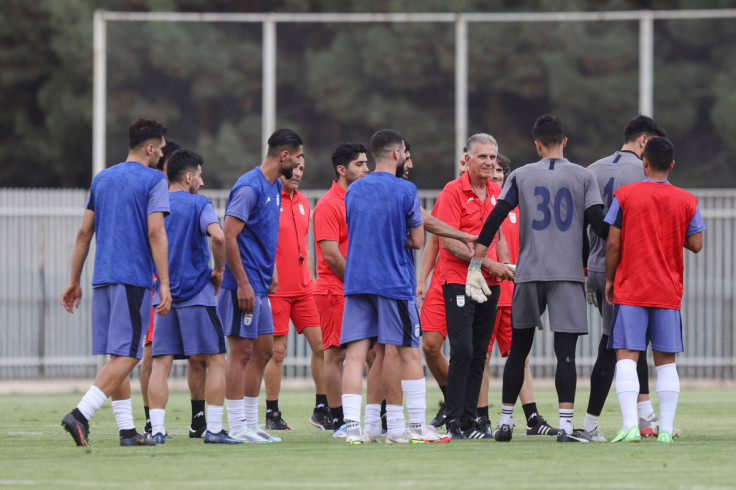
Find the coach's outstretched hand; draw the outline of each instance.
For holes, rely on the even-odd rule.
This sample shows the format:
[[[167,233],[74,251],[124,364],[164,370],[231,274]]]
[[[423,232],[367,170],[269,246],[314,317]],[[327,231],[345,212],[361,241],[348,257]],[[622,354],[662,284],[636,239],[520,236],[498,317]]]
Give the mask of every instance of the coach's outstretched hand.
[[[481,303],[486,302],[491,294],[491,292],[480,269],[481,265],[481,260],[473,257],[470,263],[467,274],[465,291],[467,296],[474,301]]]

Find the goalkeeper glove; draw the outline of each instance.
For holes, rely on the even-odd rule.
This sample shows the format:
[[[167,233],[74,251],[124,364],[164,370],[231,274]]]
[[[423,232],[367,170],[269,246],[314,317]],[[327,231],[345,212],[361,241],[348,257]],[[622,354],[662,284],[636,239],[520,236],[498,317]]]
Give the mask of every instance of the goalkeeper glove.
[[[468,270],[465,291],[467,296],[478,303],[482,303],[486,302],[491,294],[491,292],[481,271],[481,260],[474,257],[471,260]]]

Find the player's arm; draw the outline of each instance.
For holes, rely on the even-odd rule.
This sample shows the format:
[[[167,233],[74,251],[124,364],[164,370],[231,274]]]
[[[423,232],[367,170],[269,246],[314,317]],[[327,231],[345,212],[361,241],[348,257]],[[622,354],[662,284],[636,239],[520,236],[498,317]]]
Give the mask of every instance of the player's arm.
[[[503,264],[510,264],[510,257],[509,253],[508,244],[503,233],[502,228],[499,228],[498,235],[498,240],[496,243],[496,251],[497,257],[499,262]]]
[[[620,261],[621,253],[621,229],[611,224],[606,244],[606,252],[605,256],[606,266],[606,280],[605,291],[606,301],[611,305],[613,305],[614,282],[617,267]]]
[[[455,239],[467,244],[469,248],[475,243],[478,237],[474,235],[458,230],[427,212],[421,207],[421,213],[424,223],[424,227],[429,233],[443,237]]]
[[[160,303],[156,309],[158,315],[163,316],[167,314],[171,308],[172,300],[170,292],[170,287],[168,265],[168,241],[164,224],[164,212],[154,212],[147,215],[148,229],[148,237],[151,248],[153,260],[155,265],[159,281],[159,285]]]
[[[244,228],[245,222],[230,215],[226,215],[223,229],[225,240],[225,255],[226,261],[235,279],[238,286],[237,294],[239,309],[246,313],[253,313],[255,306],[255,294],[242,264],[237,238]]]
[[[602,204],[597,204],[592,206],[591,206],[585,210],[585,220],[594,232],[603,239],[606,240],[609,232],[609,225],[604,221],[605,217]]]
[[[85,209],[83,216],[81,225],[76,238],[75,246],[72,258],[70,281],[64,290],[61,298],[61,302],[65,309],[71,314],[76,307],[78,309],[82,296],[82,292],[80,283],[83,266],[89,251],[91,240],[94,234],[95,212],[89,209]]]
[[[481,259],[481,267],[493,275],[501,279],[514,280],[514,270],[507,264],[492,260],[486,256]],[[461,260],[469,262],[473,259],[473,255],[471,255],[465,245],[458,241],[450,239],[442,238],[442,248]]]
[[[424,297],[426,293],[427,288],[426,284],[430,273],[435,266],[439,250],[439,237],[431,233],[425,242],[423,253],[419,279],[417,285],[416,295],[419,302],[423,302]]]
[[[225,239],[223,230],[219,223],[213,223],[208,224],[207,233],[211,238],[211,248],[214,261],[214,268],[211,274],[211,281],[215,287],[215,294],[218,294],[222,283],[225,267]]]
[[[686,237],[685,244],[685,248],[695,253],[699,253],[701,251],[703,244],[703,232],[700,232]]]
[[[424,225],[418,225],[420,226],[410,227],[405,247],[407,248],[419,250],[424,246]]]
[[[277,292],[278,284],[278,275],[277,266],[274,262],[274,265],[272,277],[267,293],[270,294],[274,294]]]
[[[333,240],[322,240],[318,242],[326,262],[329,267],[336,276],[342,281],[344,276],[345,266],[345,257],[340,252],[338,242]]]
[[[499,200],[486,220],[478,237],[474,255],[476,259],[481,259],[486,256],[489,247],[500,228],[502,223],[513,208],[511,204],[503,200]]]

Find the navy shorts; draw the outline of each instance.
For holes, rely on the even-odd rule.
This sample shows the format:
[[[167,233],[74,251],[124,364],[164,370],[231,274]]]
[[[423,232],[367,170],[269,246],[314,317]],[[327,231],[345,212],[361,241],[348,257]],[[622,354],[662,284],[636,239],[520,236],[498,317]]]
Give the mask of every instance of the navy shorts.
[[[342,346],[351,342],[366,339],[371,339],[377,343],[408,347],[419,347],[420,339],[422,334],[416,300],[399,300],[371,294],[346,295],[343,317],[341,337],[340,342]]]
[[[92,355],[115,355],[142,359],[144,336],[146,334],[151,313],[151,289],[147,288],[122,284],[113,284],[93,289],[92,306]]]
[[[249,339],[255,339],[260,335],[264,335],[273,334],[274,331],[272,314],[268,298],[268,296],[256,296],[255,307],[253,314],[247,314],[241,311],[238,305],[237,294],[237,290],[222,289],[218,295],[217,312],[222,322],[226,336],[234,336]]]

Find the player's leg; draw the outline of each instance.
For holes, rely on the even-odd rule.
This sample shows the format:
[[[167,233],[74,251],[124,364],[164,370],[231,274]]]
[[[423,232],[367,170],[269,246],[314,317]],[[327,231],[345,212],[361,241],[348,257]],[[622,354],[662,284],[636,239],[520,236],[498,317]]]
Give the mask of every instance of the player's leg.
[[[346,443],[362,443],[362,434],[360,426],[361,419],[360,415],[362,404],[362,385],[363,371],[367,354],[371,347],[372,343],[371,339],[362,339],[349,342],[345,350],[345,364],[342,377],[342,403],[346,428]]]
[[[637,370],[637,362],[641,352],[645,352],[647,345],[647,332],[649,321],[646,308],[614,304],[612,329],[608,347],[615,349],[617,358],[615,378],[617,395],[622,414],[623,422],[622,428],[612,440],[612,442],[637,442],[641,438],[638,425],[637,399],[639,392],[639,384]]]
[[[305,336],[311,351],[311,371],[315,386],[315,406],[309,420],[311,424],[323,430],[333,429],[326,394],[326,388],[324,380],[324,347],[320,325],[320,316],[312,294],[308,293],[295,299],[292,311],[292,320],[297,333]]]
[[[327,399],[332,419],[331,421],[334,429],[333,436],[344,437],[342,427],[344,423],[343,418],[342,395],[342,384],[343,366],[345,358],[345,349],[340,348],[340,337],[345,296],[329,293],[325,295],[314,295],[314,301],[320,315],[320,321],[323,346],[324,350],[323,377]]]
[[[167,380],[173,364],[174,355],[158,355],[154,356],[151,376],[149,382],[149,393],[151,421],[152,427],[151,431],[153,440],[159,444],[164,443],[166,431],[164,423],[165,417],[165,408],[169,397],[169,393]],[[157,338],[163,336],[158,334]],[[176,313],[171,312],[172,315]]]
[[[524,369],[524,382],[519,396],[525,415],[527,422],[527,435],[534,436],[539,435],[558,436],[559,429],[552,427],[538,411],[534,395],[534,386],[532,374],[530,367],[530,356],[526,357]]]
[[[608,349],[607,345],[611,330],[612,318],[612,307],[605,299],[605,272],[588,271],[589,283],[593,288],[601,317],[602,335],[598,346],[597,357],[590,376],[590,394],[584,422],[583,429],[591,438],[591,440],[602,442],[606,439],[598,428],[598,421],[611,387],[615,373],[616,355],[614,349]]]
[[[203,354],[198,356],[205,364],[207,373],[204,390],[204,395],[207,405],[206,430],[203,437],[205,443],[239,444],[243,442],[231,437],[223,428],[223,418],[226,382],[225,384],[226,361],[225,353],[220,353],[216,354]],[[222,333],[221,327],[219,334]]]
[[[559,410],[560,435],[573,436],[575,431],[573,426],[574,404],[577,376],[576,371],[575,356],[578,334],[566,332],[554,332],[554,349],[557,362],[555,376],[555,385],[558,396]]]
[[[680,390],[680,382],[676,367],[676,353],[683,351],[681,319],[680,310],[657,308],[650,308],[650,335],[652,348],[657,375],[656,389],[659,405],[660,414],[658,442],[672,442],[673,426]]]
[[[266,395],[266,405],[265,428],[269,430],[290,430],[286,421],[282,418],[282,414],[278,405],[278,399],[280,391],[283,371],[283,363],[286,353],[288,339],[288,335],[273,336],[273,355],[267,364],[264,370],[264,376]]]
[[[482,381],[480,388],[476,411],[477,412],[476,429],[491,438],[493,433],[489,413],[488,403],[490,378],[488,368],[494,339],[492,338],[489,344],[489,350],[486,355]]]
[[[189,428],[189,438],[201,438],[206,430],[207,426],[205,411],[207,368],[207,363],[202,355],[196,354],[189,357],[187,361],[187,381],[190,393],[191,413],[191,420]]]
[[[267,363],[264,372],[266,402],[265,429],[270,430],[289,430],[288,425],[284,419],[278,405],[278,400],[283,372],[283,363],[287,349],[290,317],[292,316],[293,298],[270,296],[269,300],[273,319],[273,355]]]
[[[434,427],[440,427],[444,425],[446,420],[446,415],[444,407],[444,400],[446,396],[447,375],[449,367],[448,360],[442,352],[442,346],[447,336],[447,326],[446,322],[444,298],[441,287],[432,283],[421,307],[420,318],[423,334],[421,343],[425,361],[428,368],[435,379],[442,393],[443,398],[437,413],[430,423]]]
[[[382,401],[388,398],[395,399],[397,390],[399,399],[401,395],[400,384],[391,386],[386,385],[383,377],[386,370],[395,370],[400,368],[395,352],[388,353],[390,359],[386,359],[386,346],[382,344],[377,344],[371,350],[374,354],[374,359],[367,373],[367,392],[363,426],[363,443],[379,442],[381,433],[381,413]],[[403,406],[401,416],[403,422]]]
[[[145,421],[144,434],[150,435],[151,427],[149,410],[148,389],[148,384],[152,367],[152,348],[153,328],[155,312],[155,308],[152,307],[149,326],[144,345],[142,361],[140,366],[139,377],[140,386],[144,405]]]

